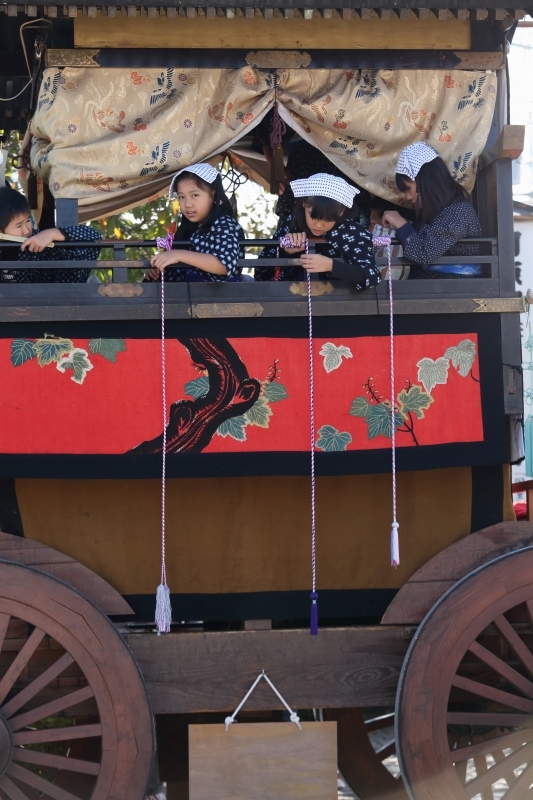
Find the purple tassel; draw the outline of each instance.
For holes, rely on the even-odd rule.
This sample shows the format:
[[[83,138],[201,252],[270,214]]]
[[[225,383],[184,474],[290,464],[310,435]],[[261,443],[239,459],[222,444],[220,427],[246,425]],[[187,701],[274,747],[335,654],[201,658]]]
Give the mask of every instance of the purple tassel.
[[[318,605],[317,607],[318,594],[315,590],[310,594],[310,598],[312,602],[311,608],[310,629],[310,635],[314,636],[318,635]]]

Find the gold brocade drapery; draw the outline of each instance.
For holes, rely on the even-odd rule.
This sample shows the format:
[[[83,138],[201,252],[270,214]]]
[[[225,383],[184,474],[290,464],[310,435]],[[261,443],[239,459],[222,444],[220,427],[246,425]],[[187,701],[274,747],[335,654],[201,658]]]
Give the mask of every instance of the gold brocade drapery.
[[[274,102],[273,73],[246,68],[237,70],[71,69],[45,71],[36,113],[31,123],[33,168],[49,184],[54,196],[79,198],[81,219],[90,219],[140,204],[164,191],[174,171],[228,149],[263,118]],[[390,200],[398,200],[393,175],[398,154],[405,145],[418,140],[428,141],[443,157],[457,180],[469,191],[473,186],[477,161],[488,136],[496,94],[496,76],[487,72],[386,70],[297,70],[278,70],[280,112],[288,124],[365,189]]]

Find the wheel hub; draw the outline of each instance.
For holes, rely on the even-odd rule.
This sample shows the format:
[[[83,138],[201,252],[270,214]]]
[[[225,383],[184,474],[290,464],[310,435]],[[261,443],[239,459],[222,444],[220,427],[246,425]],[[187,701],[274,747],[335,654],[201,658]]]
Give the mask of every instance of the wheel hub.
[[[11,732],[8,724],[3,715],[0,712],[0,777],[2,777],[8,768],[11,762],[13,751],[13,741]]]

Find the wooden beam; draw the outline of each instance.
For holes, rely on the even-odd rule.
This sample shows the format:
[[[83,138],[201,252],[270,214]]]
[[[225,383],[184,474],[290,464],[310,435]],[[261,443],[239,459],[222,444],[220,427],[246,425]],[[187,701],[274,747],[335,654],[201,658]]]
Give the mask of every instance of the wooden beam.
[[[260,68],[291,68],[308,67],[312,69],[328,68],[330,56],[328,51],[318,50],[290,50],[182,49],[137,49],[134,62],[129,48],[107,48],[100,50],[80,48],[62,50],[47,50],[46,61],[47,67],[94,67],[117,68],[134,66],[138,68],[207,68],[212,67],[239,68],[245,66],[256,66]],[[484,52],[439,50],[430,52],[424,51],[393,50],[381,51],[359,49],[339,51],[336,56],[336,66],[340,69],[427,69],[498,70],[504,68],[505,58],[502,52]],[[20,64],[20,76],[24,75],[24,62],[21,55]],[[175,9],[167,8],[167,15],[171,17]],[[3,59],[0,55],[0,68]]]
[[[410,18],[402,21],[395,16],[383,21],[371,9],[361,9],[362,21],[355,16],[348,20],[336,14],[327,20],[327,37],[322,17],[309,19],[305,8],[303,17],[294,18],[289,24],[281,15],[267,18],[267,13],[274,9],[265,9],[265,17],[235,17],[235,9],[226,8],[226,17],[220,17],[216,26],[210,25],[207,17],[179,17],[171,22],[167,19],[140,19],[134,6],[128,6],[128,16],[119,27],[100,15],[95,19],[79,15],[75,21],[74,30],[75,47],[80,48],[174,48],[177,40],[186,42],[193,48],[310,49],[346,50],[371,47],[376,50],[398,49],[403,50],[469,50],[471,43],[469,20],[462,21],[452,16],[440,21],[433,16],[427,20],[417,19],[410,11]]]
[[[509,159],[513,160],[519,157],[523,151],[525,138],[525,125],[506,125],[503,129],[494,145],[480,156],[480,162],[479,166],[484,169],[497,159]]]
[[[402,627],[352,628],[322,629],[317,638],[309,637],[309,630],[274,630],[201,633],[173,633],[160,637],[143,634],[128,634],[126,638],[144,677],[153,712],[159,714],[228,711],[236,707],[261,670],[265,670],[289,705],[295,708],[373,706],[393,705],[399,674],[410,639]],[[282,709],[282,704],[267,686],[259,685],[246,704],[246,711]]]

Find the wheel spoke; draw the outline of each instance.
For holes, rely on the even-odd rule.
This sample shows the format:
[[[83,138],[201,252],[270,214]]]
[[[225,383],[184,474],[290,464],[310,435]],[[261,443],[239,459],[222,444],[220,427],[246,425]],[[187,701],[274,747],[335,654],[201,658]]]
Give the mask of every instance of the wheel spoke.
[[[365,729],[368,733],[385,728],[390,727],[394,725],[394,712],[374,718],[365,722]]]
[[[533,699],[533,683],[528,680],[521,675],[517,671],[477,642],[475,642],[469,647],[470,652],[517,688],[527,696]]]
[[[10,717],[36,695],[75,661],[70,654],[66,653],[13,698],[2,708],[2,712],[6,718]]]
[[[56,714],[89,698],[93,697],[93,692],[92,687],[88,686],[71,693],[11,719],[10,723],[12,731],[16,731],[31,724]]]
[[[26,769],[12,762],[7,770],[7,774],[27,785],[57,800],[80,800],[76,796],[62,789],[53,783]]]
[[[14,746],[75,740],[76,739],[98,737],[102,735],[102,726],[98,724],[81,726],[69,726],[62,728],[55,728],[16,732],[13,735]]]
[[[0,704],[2,703],[20,675],[22,671],[46,634],[36,627],[18,654],[0,682]]]
[[[5,775],[4,775],[0,781],[0,789],[12,800],[29,800],[28,796]]]
[[[533,728],[533,719],[530,715],[507,713],[492,713],[448,712],[446,719],[448,724],[455,725],[476,726],[515,727]]]
[[[0,652],[1,652],[6,634],[8,629],[9,623],[11,618],[9,614],[5,614],[1,613],[0,616]]]
[[[100,765],[99,763],[56,755],[24,748],[15,748],[13,754],[13,760],[19,762],[29,763],[57,769],[63,769],[75,772],[92,775],[98,775],[100,771]]]
[[[394,739],[376,751],[376,755],[377,754],[381,760],[383,760],[396,753],[396,743]]]
[[[525,699],[509,693],[467,678],[456,675],[452,681],[452,685],[475,695],[486,698],[506,706],[533,714],[533,701]]]
[[[518,778],[502,797],[501,800],[524,800],[524,797],[528,797],[530,785],[533,781],[533,765],[528,765]]]
[[[451,751],[452,759],[455,764],[482,755],[494,754],[494,748],[502,749],[515,747],[519,747],[528,742],[533,741],[533,729],[515,732],[492,738]]]
[[[503,615],[498,617],[494,620],[494,624],[508,643],[517,656],[529,673],[533,676],[533,655],[510,624]]]
[[[497,763],[500,763],[506,760],[507,757],[503,751],[493,751],[492,756]],[[503,776],[507,783],[509,788],[513,785],[516,780],[516,776],[512,770],[510,772]]]
[[[533,755],[533,744],[529,743],[506,758],[504,762],[498,763],[476,778],[466,783],[465,790],[470,797],[473,797],[484,789],[488,788],[494,783],[502,778],[511,770],[513,770],[528,762]]]

